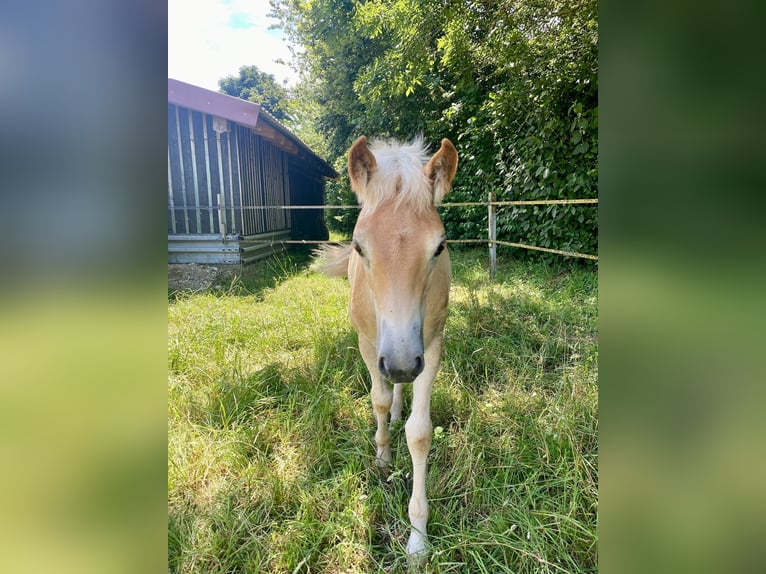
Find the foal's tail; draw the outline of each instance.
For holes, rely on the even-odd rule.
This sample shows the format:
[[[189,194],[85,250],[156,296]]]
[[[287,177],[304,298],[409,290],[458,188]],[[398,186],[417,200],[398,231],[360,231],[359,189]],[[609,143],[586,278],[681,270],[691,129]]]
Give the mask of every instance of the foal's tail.
[[[327,276],[331,276],[348,277],[348,263],[351,252],[351,245],[333,245],[325,244],[313,252],[318,264],[319,270]]]

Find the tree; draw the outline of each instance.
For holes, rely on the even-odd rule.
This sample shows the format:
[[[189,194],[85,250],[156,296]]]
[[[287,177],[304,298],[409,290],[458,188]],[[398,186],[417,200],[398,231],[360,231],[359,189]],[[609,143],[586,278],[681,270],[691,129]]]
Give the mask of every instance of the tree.
[[[459,201],[484,201],[491,190],[501,199],[597,198],[598,60],[597,0],[271,0],[272,11],[299,49],[296,54],[302,72],[310,79],[318,110],[314,118],[317,134],[324,134],[330,159],[342,173],[346,151],[356,136],[410,138],[419,133],[435,145],[446,136],[459,148],[460,165],[450,198]],[[499,238],[593,254],[597,246],[597,223],[595,207],[571,206],[514,207],[501,211],[498,224]],[[443,214],[449,235],[454,238],[478,238],[486,234],[486,208],[446,209]],[[340,203],[348,203],[349,192],[343,183],[329,187]]]
[[[255,66],[242,66],[239,70],[239,76],[230,75],[218,81],[220,92],[245,100],[253,102],[261,105],[278,120],[289,122],[291,118],[289,93],[286,88],[278,84],[273,75],[261,71]]]

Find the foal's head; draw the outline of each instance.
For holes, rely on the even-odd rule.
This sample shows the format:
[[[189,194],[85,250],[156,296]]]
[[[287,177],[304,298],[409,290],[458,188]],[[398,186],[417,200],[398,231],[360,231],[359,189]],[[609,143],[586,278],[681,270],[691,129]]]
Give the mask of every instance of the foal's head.
[[[457,168],[457,152],[449,139],[442,140],[440,149],[429,160],[421,142],[417,140],[408,145],[383,143],[368,147],[366,138],[360,137],[349,150],[348,167],[352,186],[362,207],[353,235],[353,248],[363,264],[364,274],[373,300],[377,332],[376,340],[379,370],[384,377],[394,382],[411,382],[424,368],[424,348],[430,341],[424,341],[424,325],[427,337],[434,335],[435,324],[441,324],[449,290],[450,268],[444,227],[435,207],[449,189]]]

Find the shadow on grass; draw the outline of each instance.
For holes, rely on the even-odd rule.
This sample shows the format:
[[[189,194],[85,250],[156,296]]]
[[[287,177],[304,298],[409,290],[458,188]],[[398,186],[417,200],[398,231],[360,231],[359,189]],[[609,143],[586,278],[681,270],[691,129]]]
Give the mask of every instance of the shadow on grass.
[[[190,423],[210,441],[207,450],[217,451],[205,474],[220,474],[207,479],[212,486],[202,492],[191,480],[172,496],[168,520],[168,556],[170,572],[292,571],[333,571],[332,563],[348,564],[355,571],[376,571],[364,555],[352,550],[368,543],[371,530],[381,530],[360,521],[358,513],[382,496],[374,494],[368,502],[368,492],[376,490],[379,479],[375,469],[371,410],[367,408],[368,385],[365,368],[358,354],[356,334],[349,327],[318,339],[310,361],[293,365],[288,361],[273,361],[249,373],[231,372],[209,386],[204,412],[198,410]],[[349,541],[349,546],[337,547],[338,540]],[[373,507],[369,514],[376,516],[381,512]],[[365,408],[359,411],[359,401],[364,401]]]
[[[313,262],[311,251],[303,246],[292,247],[286,252],[275,254],[247,265],[215,265],[219,270],[214,285],[221,285],[220,289],[212,287],[201,291],[217,296],[257,296],[265,290],[274,288],[284,281],[310,268]],[[200,293],[194,291],[172,289],[168,288],[168,299],[169,303]]]
[[[480,385],[473,391],[481,392],[488,386],[520,382],[529,390],[532,383],[545,388],[560,380],[564,371],[572,367],[584,354],[592,352],[595,346],[595,306],[588,299],[594,297],[595,278],[591,272],[562,269],[511,262],[499,270],[495,281],[489,281],[482,259],[470,258],[459,261],[456,270],[445,337],[445,359],[447,364],[464,378]]]

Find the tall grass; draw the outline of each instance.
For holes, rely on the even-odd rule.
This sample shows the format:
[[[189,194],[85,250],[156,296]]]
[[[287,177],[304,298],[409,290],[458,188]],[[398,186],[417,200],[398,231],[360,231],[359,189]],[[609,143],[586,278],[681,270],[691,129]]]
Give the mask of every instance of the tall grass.
[[[173,294],[169,300],[168,521],[169,571],[181,573],[268,572],[293,573],[407,572],[408,503],[411,467],[402,424],[393,431],[391,474],[382,477],[375,469],[374,426],[368,392],[368,378],[347,317],[348,282],[312,272],[305,257],[281,257],[250,267],[221,293]],[[452,250],[454,275],[444,357],[431,402],[435,430],[426,484],[431,508],[429,524],[431,551],[425,572],[595,572],[597,559],[597,283],[595,271],[549,267],[500,258],[496,281],[487,280],[484,252]]]

